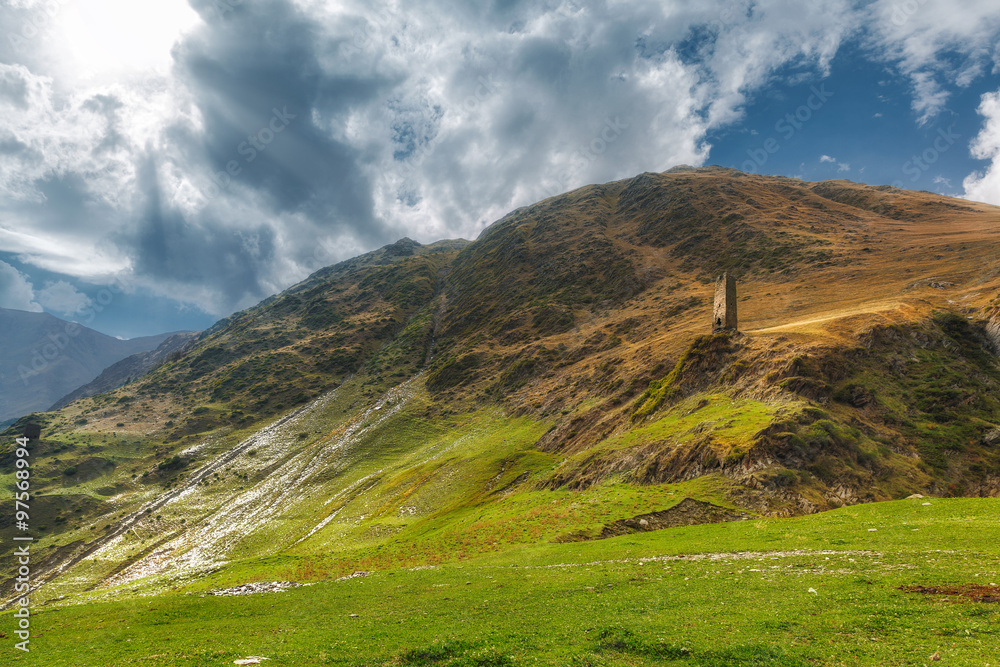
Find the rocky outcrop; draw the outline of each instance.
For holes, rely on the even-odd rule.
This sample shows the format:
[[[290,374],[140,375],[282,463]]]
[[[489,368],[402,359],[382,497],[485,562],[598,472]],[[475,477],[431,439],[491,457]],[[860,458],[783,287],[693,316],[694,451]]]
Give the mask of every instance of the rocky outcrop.
[[[243,584],[238,586],[226,589],[210,591],[210,594],[214,596],[241,596],[272,592],[282,592],[291,588],[302,586],[303,584],[287,581],[277,581],[275,582],[256,582]]]
[[[710,503],[689,498],[685,498],[678,504],[668,509],[616,521],[603,527],[599,538],[606,538],[638,532],[642,532],[680,526],[725,522],[750,519],[753,515],[739,510],[724,508]]]
[[[986,335],[993,347],[994,354],[1000,354],[1000,315],[995,315],[989,319],[985,328]]]

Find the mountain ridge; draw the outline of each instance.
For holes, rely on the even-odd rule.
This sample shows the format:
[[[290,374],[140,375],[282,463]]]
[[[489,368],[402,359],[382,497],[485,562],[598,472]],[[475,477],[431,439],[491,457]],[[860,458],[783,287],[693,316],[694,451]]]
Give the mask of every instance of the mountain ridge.
[[[195,577],[227,560],[304,556],[358,563],[418,562],[429,548],[449,557],[529,542],[588,539],[671,508],[685,497],[720,508],[705,516],[784,516],[916,494],[999,495],[1000,370],[991,336],[1000,306],[1000,208],[931,195],[841,181],[814,183],[705,168],[680,169],[582,188],[509,213],[471,242],[397,243],[325,270],[206,331],[188,353],[109,393],[86,398],[42,418],[47,432],[39,454],[41,489],[63,488],[44,516],[60,529],[48,543],[53,552],[98,539],[125,515],[136,521],[114,556],[97,557],[87,583],[53,583],[51,593],[178,582],[170,564]],[[740,331],[712,334],[713,279],[726,270],[738,278]],[[167,493],[172,499],[149,517],[143,510]]]

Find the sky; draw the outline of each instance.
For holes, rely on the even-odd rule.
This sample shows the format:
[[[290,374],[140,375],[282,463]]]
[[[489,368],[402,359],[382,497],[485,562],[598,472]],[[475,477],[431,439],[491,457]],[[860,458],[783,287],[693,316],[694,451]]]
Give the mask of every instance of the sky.
[[[426,243],[445,238],[472,238],[511,209],[578,187],[682,165],[717,165],[813,180],[840,179],[936,192],[1000,205],[1000,12],[994,0],[878,0],[873,2],[777,0],[532,0],[414,0],[380,3],[324,0],[0,0],[0,307],[47,312],[122,338],[205,327],[305,278],[325,266],[406,237]]]

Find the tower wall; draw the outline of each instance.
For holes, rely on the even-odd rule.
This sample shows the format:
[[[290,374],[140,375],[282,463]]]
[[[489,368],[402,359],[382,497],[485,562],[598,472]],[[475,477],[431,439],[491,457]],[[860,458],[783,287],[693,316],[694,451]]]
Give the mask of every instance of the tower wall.
[[[737,303],[736,280],[727,273],[717,279],[713,315],[713,331],[737,330]]]

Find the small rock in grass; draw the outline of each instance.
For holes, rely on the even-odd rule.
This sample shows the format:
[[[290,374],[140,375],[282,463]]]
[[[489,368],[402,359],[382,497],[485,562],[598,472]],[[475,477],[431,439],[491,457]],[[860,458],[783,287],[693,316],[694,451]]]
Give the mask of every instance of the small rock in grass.
[[[922,502],[922,506],[929,506],[933,503],[927,502],[923,503]]]
[[[928,660],[935,661],[940,661],[941,659],[939,652],[936,652],[930,656]]]
[[[814,594],[818,594],[818,591],[815,589],[810,587],[808,590],[808,592]]]
[[[360,616],[357,614],[350,614],[349,617],[352,618],[357,618]]]
[[[870,528],[869,527],[868,532],[877,532],[877,529],[875,528]]]
[[[240,665],[252,665],[261,664],[261,662],[265,660],[269,660],[270,659],[265,657],[259,656],[249,656],[249,657],[242,659],[235,660],[233,664]]]

